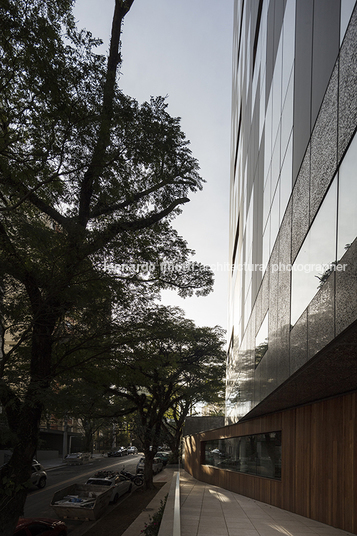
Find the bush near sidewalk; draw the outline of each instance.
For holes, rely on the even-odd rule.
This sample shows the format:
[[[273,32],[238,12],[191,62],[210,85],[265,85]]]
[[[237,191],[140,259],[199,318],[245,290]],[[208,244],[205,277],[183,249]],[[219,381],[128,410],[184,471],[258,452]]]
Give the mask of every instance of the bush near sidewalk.
[[[140,532],[146,536],[157,536],[160,528],[160,526],[164,511],[168,495],[166,495],[164,499],[160,501],[160,506],[158,510],[150,519],[149,525],[145,523],[145,528]]]

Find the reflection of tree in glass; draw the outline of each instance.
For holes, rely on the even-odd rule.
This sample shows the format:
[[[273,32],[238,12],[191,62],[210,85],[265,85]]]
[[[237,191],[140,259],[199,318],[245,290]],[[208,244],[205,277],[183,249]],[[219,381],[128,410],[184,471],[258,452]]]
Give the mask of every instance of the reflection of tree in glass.
[[[264,356],[268,349],[268,342],[266,341],[257,346],[255,349],[255,367],[257,367]]]
[[[337,262],[338,261],[334,261],[329,264],[330,268],[327,269],[320,275],[316,275],[315,277],[320,281],[317,288],[319,289],[323,288],[322,287],[329,277],[334,270],[334,269],[331,268],[332,266],[336,266]]]

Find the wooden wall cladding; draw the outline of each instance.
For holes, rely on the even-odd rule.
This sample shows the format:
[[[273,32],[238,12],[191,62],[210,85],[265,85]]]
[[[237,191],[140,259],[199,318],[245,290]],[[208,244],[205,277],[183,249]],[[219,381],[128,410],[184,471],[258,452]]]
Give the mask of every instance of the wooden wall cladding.
[[[265,416],[185,438],[185,467],[195,478],[296,513],[353,533],[357,534],[357,422],[357,393],[339,397]],[[282,480],[278,481],[230,471],[224,471],[210,466],[202,465],[202,442],[211,439],[219,439],[268,432],[282,430]]]

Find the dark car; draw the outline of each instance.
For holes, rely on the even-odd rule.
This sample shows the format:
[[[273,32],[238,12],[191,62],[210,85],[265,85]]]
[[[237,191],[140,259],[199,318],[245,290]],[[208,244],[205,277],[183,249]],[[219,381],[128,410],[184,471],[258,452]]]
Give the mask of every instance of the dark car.
[[[67,527],[65,523],[57,519],[41,518],[21,518],[18,522],[13,536],[39,536],[37,535],[46,536],[67,536]]]
[[[115,451],[108,452],[107,456],[110,457],[121,457],[128,454],[128,450],[123,447],[122,447]]]
[[[122,455],[122,451],[119,449],[120,450],[108,452],[107,456],[110,457],[121,457]]]

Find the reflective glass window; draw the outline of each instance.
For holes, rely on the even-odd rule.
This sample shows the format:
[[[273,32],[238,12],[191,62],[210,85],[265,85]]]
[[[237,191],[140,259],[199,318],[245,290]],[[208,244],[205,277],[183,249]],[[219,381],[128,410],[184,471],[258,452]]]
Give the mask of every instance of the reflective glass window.
[[[272,107],[273,105],[272,116],[272,140],[274,144],[276,139],[279,124],[280,120],[282,104],[281,106],[281,95],[282,73],[282,39],[280,34],[280,40],[276,58],[273,77],[272,84],[272,96],[273,100]]]
[[[330,274],[333,268],[336,256],[336,228],[337,206],[337,180],[335,178],[327,193],[325,198],[297,256],[292,268],[292,291],[291,314],[291,324],[294,325],[297,320],[326,280]]]
[[[275,144],[272,157],[271,178],[271,200],[272,200],[278,180],[280,174],[281,160],[281,146],[280,141],[281,137],[280,134],[281,128],[278,129],[278,134],[276,138]]]
[[[281,478],[281,431],[277,431],[268,433],[214,440],[207,441],[203,443],[204,453],[204,464],[213,466],[223,470],[227,470],[280,480]]]
[[[270,212],[271,204],[271,169],[269,169],[269,173],[268,173],[264,187],[263,200],[263,227],[265,227]]]
[[[249,278],[247,282],[248,288],[245,300],[244,319],[244,329],[246,328],[251,312],[251,282],[252,272],[247,270],[246,274],[248,275],[248,279]]]
[[[270,92],[266,113],[265,120],[265,142],[264,147],[265,151],[264,158],[264,170],[265,174],[269,169],[272,155],[272,92]]]
[[[289,140],[291,136],[292,131],[293,127],[293,101],[294,79],[293,72],[292,70],[288,88],[283,106],[281,126],[281,148],[282,160],[283,160]]]
[[[340,43],[342,43],[348,24],[354,8],[355,4],[355,0],[341,0],[341,8],[340,29]]]
[[[257,367],[261,360],[264,356],[268,349],[268,330],[269,314],[269,310],[265,316],[260,328],[256,336],[255,347],[255,367]]]
[[[279,231],[279,215],[280,217],[279,210],[279,189],[277,186],[275,193],[272,204],[271,213],[271,217],[270,244],[270,249],[272,250]]]
[[[282,166],[280,180],[280,224],[283,217],[290,198],[291,193],[292,189],[292,135],[291,135],[288,146]]]
[[[339,195],[338,218],[338,234],[337,259],[341,259],[346,251],[355,239],[357,235],[357,146],[357,136],[356,134],[341,164],[339,172]]]
[[[282,99],[284,102],[287,88],[294,60],[295,46],[295,0],[289,0],[286,5],[284,16],[283,27],[282,34],[283,32],[283,43],[282,52],[283,56],[282,71]]]

